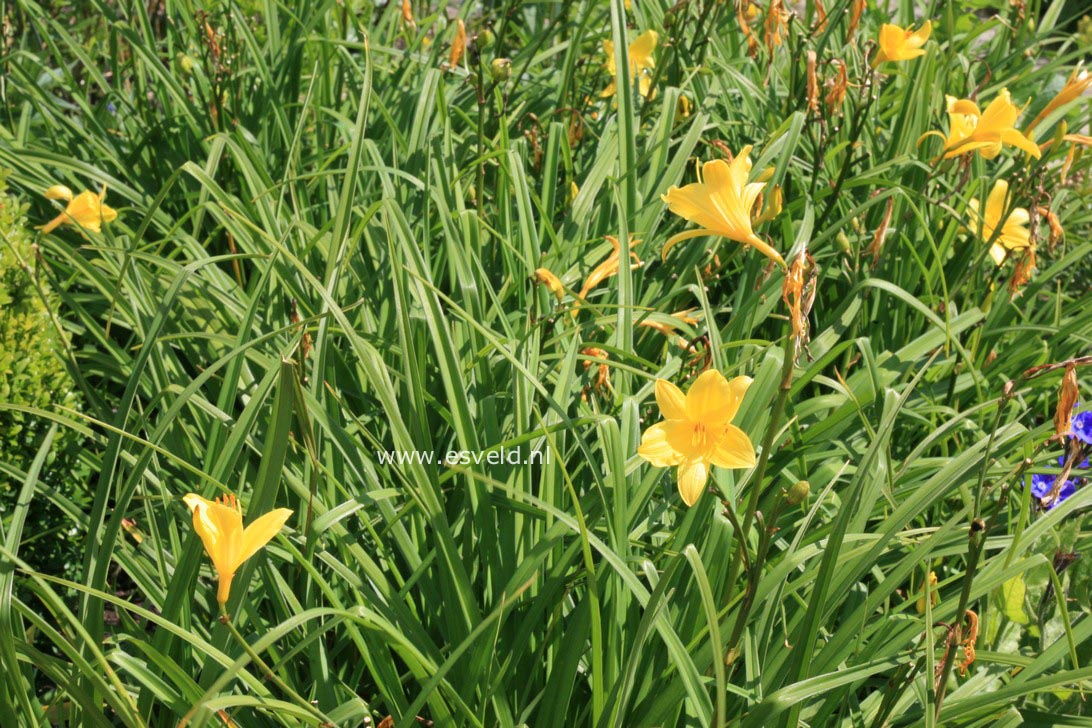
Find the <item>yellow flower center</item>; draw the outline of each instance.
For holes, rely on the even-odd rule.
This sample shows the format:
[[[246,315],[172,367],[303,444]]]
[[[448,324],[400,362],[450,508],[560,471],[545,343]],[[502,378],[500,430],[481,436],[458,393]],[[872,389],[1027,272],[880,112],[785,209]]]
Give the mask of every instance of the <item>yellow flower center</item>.
[[[706,450],[711,443],[713,434],[709,432],[705,424],[701,422],[698,422],[693,425],[691,440],[691,446],[696,450],[702,451]]]

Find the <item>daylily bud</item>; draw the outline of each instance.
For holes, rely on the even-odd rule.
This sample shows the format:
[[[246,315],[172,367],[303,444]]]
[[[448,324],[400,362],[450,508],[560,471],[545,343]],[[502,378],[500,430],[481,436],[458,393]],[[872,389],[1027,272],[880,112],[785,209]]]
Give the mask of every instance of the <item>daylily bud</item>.
[[[930,603],[934,608],[939,602],[939,594],[935,587],[938,582],[935,572],[929,571],[928,580],[930,599]],[[925,599],[924,594],[926,590],[926,584],[923,582],[921,591],[923,595],[917,601],[915,607],[917,613],[922,614],[925,612]]]
[[[184,75],[192,75],[195,63],[194,59],[185,53],[179,52],[176,56],[176,62],[178,63],[179,69]]]
[[[477,34],[475,40],[475,44],[478,50],[486,50],[492,47],[495,41],[495,36],[491,29],[486,28]]]
[[[58,200],[71,201],[74,195],[70,188],[64,185],[53,185],[44,192],[44,196],[50,200]]]
[[[495,58],[491,63],[490,68],[491,76],[495,82],[502,82],[509,79],[511,72],[511,61],[506,58]]]
[[[806,480],[799,480],[788,490],[785,496],[785,500],[789,505],[794,506],[798,505],[808,499],[810,495],[810,483]]]
[[[836,242],[841,251],[847,255],[851,253],[851,244],[849,239],[845,232],[840,229],[836,235]]]

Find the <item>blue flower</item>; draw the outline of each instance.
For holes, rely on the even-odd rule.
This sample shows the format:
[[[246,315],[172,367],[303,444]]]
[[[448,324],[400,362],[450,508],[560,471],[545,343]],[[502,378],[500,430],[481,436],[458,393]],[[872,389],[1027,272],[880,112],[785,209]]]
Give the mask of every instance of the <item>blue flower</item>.
[[[1071,426],[1072,436],[1086,444],[1092,444],[1092,410],[1086,410],[1073,416]]]
[[[1031,493],[1040,500],[1048,495],[1051,491],[1057,476],[1048,474],[1032,474]],[[1064,482],[1055,501],[1049,508],[1053,508],[1076,493],[1077,483],[1077,478],[1070,478]],[[1078,467],[1083,470],[1089,468],[1089,460],[1085,459]],[[1058,456],[1059,467],[1064,467],[1065,456]]]

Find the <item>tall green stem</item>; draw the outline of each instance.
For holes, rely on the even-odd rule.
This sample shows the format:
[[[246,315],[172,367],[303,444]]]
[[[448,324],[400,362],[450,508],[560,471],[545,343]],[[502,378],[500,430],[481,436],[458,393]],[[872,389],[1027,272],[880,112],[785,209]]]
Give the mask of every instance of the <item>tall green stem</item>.
[[[226,611],[225,605],[221,605],[221,615],[220,620],[229,630],[236,640],[254,663],[259,667],[263,674],[263,678],[272,682],[285,694],[315,717],[319,726],[333,726],[334,724],[328,716],[294,690],[271,669],[234,625]]]
[[[784,356],[779,390],[764,437],[762,449],[751,484],[751,494],[744,517],[741,530],[736,534],[736,550],[730,566],[722,603],[729,603],[743,557],[748,533],[754,521],[762,490],[762,484],[767,465],[786,405],[792,382],[795,355],[795,347],[790,324],[786,332],[783,352]],[[761,568],[759,557],[764,555],[760,544],[759,553],[749,569],[749,580],[748,591],[753,594],[753,587],[757,582]],[[740,631],[739,625],[745,622],[749,607],[745,599],[739,615],[735,632]],[[739,634],[734,634],[729,643],[729,650],[733,649]]]

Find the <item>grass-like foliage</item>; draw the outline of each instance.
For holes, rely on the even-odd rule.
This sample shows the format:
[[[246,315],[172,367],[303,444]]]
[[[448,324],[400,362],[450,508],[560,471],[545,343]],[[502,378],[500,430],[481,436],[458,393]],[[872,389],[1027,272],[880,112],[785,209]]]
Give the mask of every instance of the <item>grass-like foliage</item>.
[[[0,725],[769,726],[1085,725],[1092,669],[1089,546],[1092,356],[1090,78],[1077,64],[1088,49],[1074,0],[945,2],[667,0],[433,1],[303,0],[10,0],[0,6],[0,167],[10,170],[0,229],[0,292],[19,288],[21,309],[0,297],[0,483],[6,491],[0,542]],[[70,541],[68,565],[40,558],[44,538]]]

